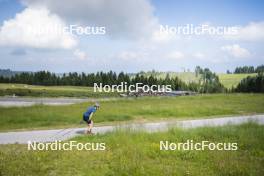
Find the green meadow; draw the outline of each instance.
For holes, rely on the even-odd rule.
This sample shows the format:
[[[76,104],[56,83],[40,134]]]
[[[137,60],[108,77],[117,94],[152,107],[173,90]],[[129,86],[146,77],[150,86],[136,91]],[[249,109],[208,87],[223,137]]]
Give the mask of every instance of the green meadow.
[[[144,72],[143,75],[148,77],[152,75],[158,78],[164,79],[165,78],[167,74],[171,77],[177,77],[183,81],[187,83],[192,82],[198,82],[200,78],[200,75],[196,77],[194,72],[189,72],[189,71],[187,72],[153,72],[155,73],[151,72]]]
[[[10,145],[0,145],[0,175],[44,175],[92,175],[90,176],[103,175],[111,176],[120,175],[128,176],[149,175],[167,175],[224,176],[228,175],[233,176],[243,175],[260,176],[264,175],[264,126],[249,123],[237,126],[208,127],[184,130],[182,129],[172,129],[167,132],[146,133],[138,131],[117,131],[102,135],[87,136],[83,135],[73,139],[70,139],[82,143],[105,143],[107,149],[103,151],[89,151],[83,150],[79,151],[75,150],[69,151],[32,151],[27,150],[27,145],[12,144]],[[193,150],[160,150],[160,141],[167,141],[177,143],[193,140],[195,142],[209,141],[215,143],[237,143],[238,148],[236,151],[210,150],[207,149],[199,151]]]
[[[192,82],[198,82],[201,77],[200,75],[196,76],[194,72],[154,72],[156,73],[149,72],[145,72],[144,74],[145,76],[149,76],[154,74],[157,78],[165,78],[168,73],[170,77],[176,77],[176,76],[182,80],[187,83]],[[224,86],[225,87],[229,89],[238,85],[238,84],[242,79],[247,77],[248,76],[254,76],[258,74],[254,73],[236,74],[234,74],[219,73],[217,74],[219,77],[220,81]]]
[[[13,95],[20,96],[43,97],[86,97],[84,98],[91,97],[95,98],[104,97],[111,97],[120,96],[116,93],[94,92],[93,87],[73,86],[41,86],[22,84],[12,84],[0,83],[0,96],[8,95],[11,96]]]
[[[264,94],[204,94],[204,95],[172,97],[154,97],[128,98],[121,98],[105,100],[100,102],[101,106],[99,110],[96,113],[93,119],[96,125],[108,123],[114,123],[124,121],[149,121],[169,119],[186,119],[209,118],[222,116],[237,115],[258,114],[264,112]],[[3,131],[19,129],[19,130],[28,129],[50,128],[61,127],[72,127],[78,125],[82,118],[82,114],[86,109],[89,106],[93,105],[92,101],[84,103],[61,106],[55,106],[37,105],[29,107],[0,107],[0,130]]]
[[[258,74],[254,73],[250,73],[252,74],[218,74],[220,81],[226,88],[229,88],[236,87],[240,81],[244,78],[248,77],[249,76],[255,76]]]

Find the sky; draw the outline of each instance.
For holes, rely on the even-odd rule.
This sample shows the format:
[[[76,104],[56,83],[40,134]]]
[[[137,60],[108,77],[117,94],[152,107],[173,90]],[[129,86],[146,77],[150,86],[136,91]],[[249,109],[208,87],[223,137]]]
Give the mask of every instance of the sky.
[[[264,0],[223,0],[219,1],[201,0],[169,0],[165,1],[159,0],[53,0],[0,0],[0,55],[1,69],[8,69],[20,71],[32,71],[47,70],[58,73],[75,71],[88,73],[100,71],[134,72],[155,70],[160,71],[193,71],[196,65],[207,67],[216,72],[225,72],[238,66],[251,65],[255,66],[264,64],[264,12]],[[186,34],[180,30],[188,25],[195,27],[208,26],[212,28],[230,28],[235,29],[232,34],[228,33],[214,34]],[[90,28],[89,34],[79,34],[75,31],[69,32],[70,25],[80,29]],[[160,27],[167,27],[170,31],[162,31]],[[175,34],[175,29],[180,32]]]

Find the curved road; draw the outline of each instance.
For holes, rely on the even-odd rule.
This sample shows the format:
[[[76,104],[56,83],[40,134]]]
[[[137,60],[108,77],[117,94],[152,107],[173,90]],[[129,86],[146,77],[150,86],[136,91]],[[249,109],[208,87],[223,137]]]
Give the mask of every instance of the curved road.
[[[264,124],[264,115],[253,115],[249,116],[226,117],[209,119],[187,120],[182,120],[164,121],[152,123],[137,123],[127,124],[112,126],[108,126],[94,127],[93,132],[99,134],[109,132],[119,128],[124,129],[141,130],[149,132],[164,131],[168,130],[170,128],[176,127],[189,128],[193,128],[207,126],[220,126],[230,124],[237,125],[235,124],[240,124],[248,122],[255,122],[259,124]],[[70,128],[66,129],[46,130],[31,131],[15,132],[10,132],[0,133],[0,144],[12,144],[16,143],[25,144],[29,141],[34,142],[32,141],[39,142],[51,142],[57,140],[62,140],[60,141],[66,140],[79,135],[84,134],[85,128]]]

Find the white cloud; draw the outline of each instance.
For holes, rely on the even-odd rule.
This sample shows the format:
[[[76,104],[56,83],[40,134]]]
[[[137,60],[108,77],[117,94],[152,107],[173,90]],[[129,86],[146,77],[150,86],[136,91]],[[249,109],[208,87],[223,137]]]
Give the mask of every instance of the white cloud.
[[[123,51],[117,56],[120,58],[124,60],[138,59],[136,58],[138,57],[137,53],[133,52]]]
[[[203,53],[199,52],[195,53],[194,52],[193,56],[198,59],[204,59],[205,57],[205,55]]]
[[[223,46],[222,45],[221,50],[225,51],[230,55],[236,58],[246,58],[251,56],[251,53],[246,49],[241,47],[237,44],[233,44],[235,45],[229,45]]]
[[[0,29],[0,45],[4,46],[27,47],[38,48],[51,49],[55,49],[59,48],[68,49],[75,47],[77,45],[77,41],[72,35],[62,32],[65,24],[58,16],[50,13],[47,9],[43,8],[27,8],[20,13],[16,14],[15,18],[5,21],[4,22]]]
[[[174,51],[170,53],[167,55],[168,58],[173,59],[179,60],[184,58],[184,54],[182,52],[178,51]]]
[[[31,7],[44,7],[48,8],[51,12],[56,14],[70,23],[74,23],[91,26],[91,25],[102,26],[106,26],[106,34],[113,38],[126,38],[137,39],[145,38],[152,35],[152,32],[158,23],[153,13],[154,9],[149,0],[116,0],[112,1],[106,0],[65,0],[62,5],[62,1],[46,0],[21,0],[25,5]]]
[[[146,58],[148,55],[148,53],[144,52],[137,51],[139,52],[131,51],[124,51],[120,52],[117,56],[117,58],[127,61],[142,61],[142,59]]]
[[[239,27],[237,33],[233,35],[229,35],[223,36],[227,39],[234,40],[251,41],[263,41],[264,39],[264,22],[252,22],[245,26]]]
[[[152,40],[155,42],[167,42],[169,41],[174,37],[172,36],[168,33],[164,32],[160,32],[160,30],[155,30],[154,32],[153,30],[152,36]]]
[[[81,60],[83,60],[87,59],[87,56],[85,52],[80,50],[81,49],[76,49],[73,54],[78,58]]]

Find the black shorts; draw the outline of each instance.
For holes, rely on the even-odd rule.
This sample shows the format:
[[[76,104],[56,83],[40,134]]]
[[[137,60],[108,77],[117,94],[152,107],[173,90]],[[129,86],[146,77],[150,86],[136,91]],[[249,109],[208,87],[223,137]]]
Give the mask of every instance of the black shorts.
[[[83,119],[87,124],[91,124],[92,122],[93,121],[88,119],[90,118],[87,119],[83,114]]]
[[[86,122],[87,124],[91,124],[92,122],[92,120],[87,120]]]

